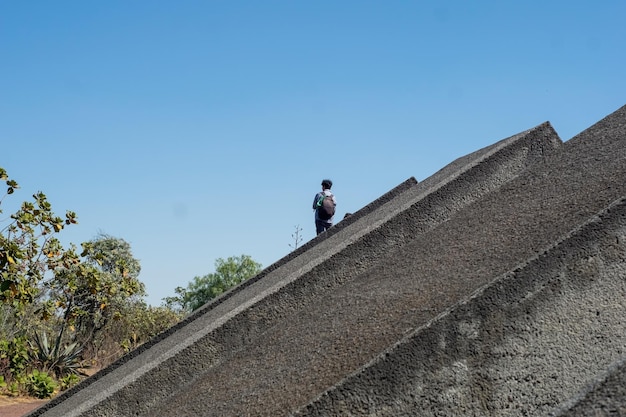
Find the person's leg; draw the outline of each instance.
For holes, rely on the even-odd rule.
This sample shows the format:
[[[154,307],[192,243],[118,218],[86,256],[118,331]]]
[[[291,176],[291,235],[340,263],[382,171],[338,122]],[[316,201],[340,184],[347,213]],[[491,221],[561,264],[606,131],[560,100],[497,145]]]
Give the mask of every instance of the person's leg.
[[[324,231],[328,230],[332,225],[332,223],[328,223],[324,221],[316,220],[316,231],[318,235]]]

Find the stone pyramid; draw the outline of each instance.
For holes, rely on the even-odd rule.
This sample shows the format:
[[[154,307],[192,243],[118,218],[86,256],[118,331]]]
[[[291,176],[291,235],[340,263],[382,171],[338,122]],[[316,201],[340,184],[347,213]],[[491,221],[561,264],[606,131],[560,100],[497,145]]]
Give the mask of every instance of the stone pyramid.
[[[626,415],[626,105],[564,143],[548,122],[457,159],[420,183],[412,177],[244,283],[204,306],[184,321],[92,377],[30,414],[34,416],[177,416],[592,416]]]

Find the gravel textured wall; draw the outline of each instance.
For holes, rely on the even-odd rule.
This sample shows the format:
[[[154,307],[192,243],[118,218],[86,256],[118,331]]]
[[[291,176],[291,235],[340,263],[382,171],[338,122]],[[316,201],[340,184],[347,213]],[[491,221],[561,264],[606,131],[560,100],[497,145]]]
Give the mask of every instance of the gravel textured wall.
[[[341,382],[295,414],[299,416],[381,415],[392,416],[474,416],[547,415],[624,355],[626,342],[626,199],[620,199],[562,240],[508,273],[504,274],[404,338],[369,364]],[[624,392],[623,386],[614,383],[587,402],[607,408],[597,397],[609,398],[611,406]],[[577,415],[596,416],[586,407]]]
[[[588,380],[619,358],[620,338],[603,343],[622,317],[618,299],[624,238],[618,220],[602,221],[622,209],[620,198],[626,194],[625,107],[563,144],[548,122],[459,159],[424,181],[409,180],[241,286],[229,292],[165,334],[32,414],[50,416],[121,416],[330,415],[414,415],[418,409],[429,415],[541,415],[572,397]],[[562,325],[564,335],[548,337],[570,311],[580,313],[579,328]],[[576,350],[595,345],[603,354],[601,361],[590,360]],[[592,315],[603,327],[596,336],[580,335],[576,331],[589,331]],[[608,307],[583,310],[579,304],[588,299]],[[554,285],[563,284],[561,292],[543,290]],[[557,348],[565,342],[576,354]],[[601,298],[606,290],[614,297]]]
[[[416,415],[544,415],[575,394],[588,381],[624,355],[626,315],[624,300],[625,258],[624,207],[626,164],[626,108],[622,108],[565,144],[561,149],[493,193],[472,204],[435,230],[437,238],[426,236],[401,248],[395,259],[371,277],[380,282],[391,270],[390,282],[402,281],[401,287],[411,285],[411,276],[428,296],[421,305],[422,311],[435,306],[434,294],[439,294],[442,314],[430,319],[425,317],[421,328],[300,410],[297,415]],[[416,252],[427,259],[409,261]],[[461,298],[456,304],[451,297],[455,291]],[[397,268],[403,260],[407,267],[400,273]]]
[[[582,390],[570,399],[567,403],[550,413],[549,415],[553,417],[586,417],[590,416],[597,417],[618,417],[626,415],[626,357],[623,358],[611,365],[603,374],[598,376]]]

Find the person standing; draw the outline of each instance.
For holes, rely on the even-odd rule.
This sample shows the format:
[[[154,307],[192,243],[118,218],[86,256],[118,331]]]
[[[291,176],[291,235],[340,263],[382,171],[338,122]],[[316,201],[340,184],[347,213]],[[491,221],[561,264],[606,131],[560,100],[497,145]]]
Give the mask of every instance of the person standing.
[[[321,184],[322,188],[322,191],[316,194],[313,202],[313,208],[315,212],[315,217],[316,233],[318,235],[332,226],[333,222],[336,204],[336,199],[331,190],[333,182],[329,179],[324,179]]]

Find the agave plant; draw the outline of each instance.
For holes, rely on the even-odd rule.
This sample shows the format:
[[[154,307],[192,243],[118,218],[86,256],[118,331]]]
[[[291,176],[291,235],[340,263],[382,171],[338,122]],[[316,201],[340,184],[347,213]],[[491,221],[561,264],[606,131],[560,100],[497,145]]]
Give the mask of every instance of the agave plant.
[[[51,346],[48,341],[47,335],[44,331],[41,335],[34,334],[34,343],[30,342],[30,357],[32,361],[39,364],[43,370],[53,372],[55,376],[59,378],[68,374],[85,375],[81,370],[87,367],[81,362],[80,358],[83,348],[76,342],[69,344],[62,348],[59,337],[55,344]]]

